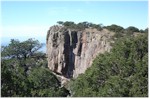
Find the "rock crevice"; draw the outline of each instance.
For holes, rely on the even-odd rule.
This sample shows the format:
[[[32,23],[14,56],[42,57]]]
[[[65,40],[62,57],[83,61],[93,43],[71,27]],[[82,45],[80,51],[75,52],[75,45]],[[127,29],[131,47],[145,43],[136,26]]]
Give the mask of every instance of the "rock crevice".
[[[99,53],[103,53],[107,51],[110,51],[111,48],[110,43],[110,39],[114,34],[104,29],[101,31],[96,30],[98,29],[86,28],[85,30],[79,31],[71,29],[67,29],[61,26],[52,26],[48,31],[46,40],[47,44],[46,43],[47,49],[48,65],[49,69],[50,69],[57,74],[64,76],[66,78],[76,78],[79,74],[84,73],[87,68],[91,66],[93,60]]]

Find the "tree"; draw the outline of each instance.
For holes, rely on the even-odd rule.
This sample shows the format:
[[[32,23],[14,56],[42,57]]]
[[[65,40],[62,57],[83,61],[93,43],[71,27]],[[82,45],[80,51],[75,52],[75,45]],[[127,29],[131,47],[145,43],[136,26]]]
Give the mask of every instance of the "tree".
[[[26,97],[30,96],[30,87],[28,87],[28,80],[27,80],[25,75],[24,72],[24,68],[21,67],[17,65],[14,67],[11,66],[13,60],[2,60],[1,67],[1,92],[2,97],[18,97],[18,96],[22,97],[26,96]]]
[[[106,28],[111,31],[118,33],[122,33],[124,29],[123,27],[113,24],[111,26],[107,26]]]
[[[63,21],[58,21],[57,23],[61,25],[65,24],[64,23]]]
[[[149,29],[147,28],[143,31],[146,33],[148,33]]]
[[[100,31],[102,30],[102,24],[95,24],[87,22],[88,21],[81,22],[77,24],[71,21],[65,21],[67,22],[59,21],[57,23],[64,26],[68,28],[74,29],[83,30],[86,28],[92,27],[95,28]]]
[[[89,96],[102,97],[147,97],[148,95],[148,38],[147,34],[142,34],[136,37],[124,37],[117,40],[110,53],[106,53],[98,55],[96,58],[93,62],[92,66],[91,67],[87,69],[85,73],[81,75],[79,75],[77,79],[71,81],[70,85],[71,93],[73,96],[78,97],[84,96],[85,97]]]
[[[27,59],[25,58],[28,58],[32,56],[34,56],[34,53],[35,55],[37,51],[41,48],[43,44],[40,44],[38,40],[29,39],[26,41],[21,42],[17,40],[12,39],[10,44],[7,46],[3,47],[2,54],[2,58],[12,58],[21,59],[21,58],[25,60]]]
[[[139,32],[144,33],[145,31],[141,29],[140,31],[139,29]]]
[[[78,22],[77,27],[78,29],[83,30],[87,27],[86,23],[81,23],[83,22],[79,23]]]
[[[9,61],[5,62],[4,60],[2,63],[2,87],[1,85],[2,91],[2,97],[37,97],[65,97],[70,93],[63,87],[59,87],[61,86],[60,83],[56,77],[48,69],[43,67],[39,67],[31,69],[31,70],[28,76],[27,77],[24,73],[24,68],[18,66],[14,69],[10,68],[8,64]]]
[[[111,31],[115,32],[115,33],[114,37],[117,38],[119,38],[123,36],[124,28],[120,26],[113,24],[110,26],[106,26],[105,28]]]
[[[71,21],[67,21],[62,24],[65,26],[71,28],[75,28],[76,26],[77,25],[73,22]]]
[[[17,40],[11,40],[11,42],[8,46],[4,46],[3,45],[1,55],[2,53],[1,62],[1,72],[2,70],[1,76],[2,74],[1,79],[2,97],[20,97],[43,96],[49,97],[56,96],[60,97],[61,96],[67,96],[68,94],[68,89],[67,91],[64,87],[60,88],[61,87],[60,83],[57,79],[46,67],[47,62],[45,58],[45,54],[41,52],[38,51],[38,50],[41,46],[41,45],[37,40],[29,39],[26,41],[21,42]]]
[[[62,87],[61,89],[60,86],[61,86],[60,83],[56,77],[56,76],[53,75],[52,72],[49,72],[51,71],[45,68],[43,68],[39,67],[41,68],[36,68],[31,71],[31,73],[30,73],[28,78],[31,84],[30,83],[31,92],[31,96],[33,97],[37,96],[35,97],[39,96],[37,97],[65,97],[70,93],[67,90]]]
[[[36,62],[32,62],[35,61],[39,60],[35,58],[34,57],[39,53],[41,52],[37,51],[42,47],[43,44],[39,43],[39,41],[37,40],[29,39],[25,41],[21,42],[17,40],[12,39],[10,44],[8,46],[4,46],[2,50],[2,59],[15,59],[16,61],[17,63],[18,61],[18,65],[24,67],[26,73],[28,71],[30,67],[35,66]],[[30,60],[31,60],[32,60],[31,62]],[[29,60],[30,62],[29,64]]]
[[[130,26],[124,30],[127,30],[125,32],[129,35],[133,34],[135,32],[139,32],[139,29],[133,26]]]

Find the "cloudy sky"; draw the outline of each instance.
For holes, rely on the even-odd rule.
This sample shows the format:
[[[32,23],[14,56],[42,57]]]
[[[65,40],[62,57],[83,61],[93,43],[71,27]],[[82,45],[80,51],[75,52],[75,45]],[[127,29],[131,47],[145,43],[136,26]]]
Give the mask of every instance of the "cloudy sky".
[[[33,38],[38,39],[41,43],[45,43],[46,42],[46,38],[47,30],[58,21],[73,21],[76,23],[86,21],[98,24],[101,23],[104,25],[108,25],[115,24],[122,26],[126,28],[129,26],[134,26],[139,28],[140,29],[144,29],[148,27],[148,2],[146,1],[120,1],[122,2],[114,1],[71,1],[39,1],[10,1],[6,1],[2,0],[1,4],[2,32],[1,43],[4,44],[9,43],[10,39],[18,39],[21,41],[26,40],[29,38]]]

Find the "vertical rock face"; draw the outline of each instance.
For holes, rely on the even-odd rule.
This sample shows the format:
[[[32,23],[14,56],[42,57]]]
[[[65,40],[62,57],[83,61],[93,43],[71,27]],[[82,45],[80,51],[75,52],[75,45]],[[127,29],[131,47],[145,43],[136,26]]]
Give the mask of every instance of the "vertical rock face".
[[[50,69],[56,73],[63,76],[67,78],[76,78],[79,74],[84,73],[87,68],[91,66],[93,60],[99,53],[103,53],[106,51],[110,51],[111,48],[110,43],[110,39],[112,35],[114,34],[104,29],[101,31],[96,30],[98,29],[88,28],[82,31],[72,30],[74,29],[68,29],[61,26],[53,26],[48,30],[47,37],[47,49],[48,65],[49,69]]]

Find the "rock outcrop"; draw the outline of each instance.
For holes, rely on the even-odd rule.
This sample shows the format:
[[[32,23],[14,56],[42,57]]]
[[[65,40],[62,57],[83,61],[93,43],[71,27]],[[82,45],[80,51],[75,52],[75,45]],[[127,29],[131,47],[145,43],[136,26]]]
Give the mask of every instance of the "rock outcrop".
[[[80,31],[73,29],[66,28],[62,26],[53,26],[48,30],[47,37],[47,51],[48,67],[54,72],[59,75],[61,75],[67,78],[76,78],[79,74],[84,73],[87,68],[91,66],[93,60],[99,53],[103,53],[107,51],[110,51],[111,47],[110,45],[111,39],[111,38],[114,34],[114,33],[107,31],[109,30],[104,29],[100,31],[96,30],[98,29],[91,28],[87,28],[81,31]]]

